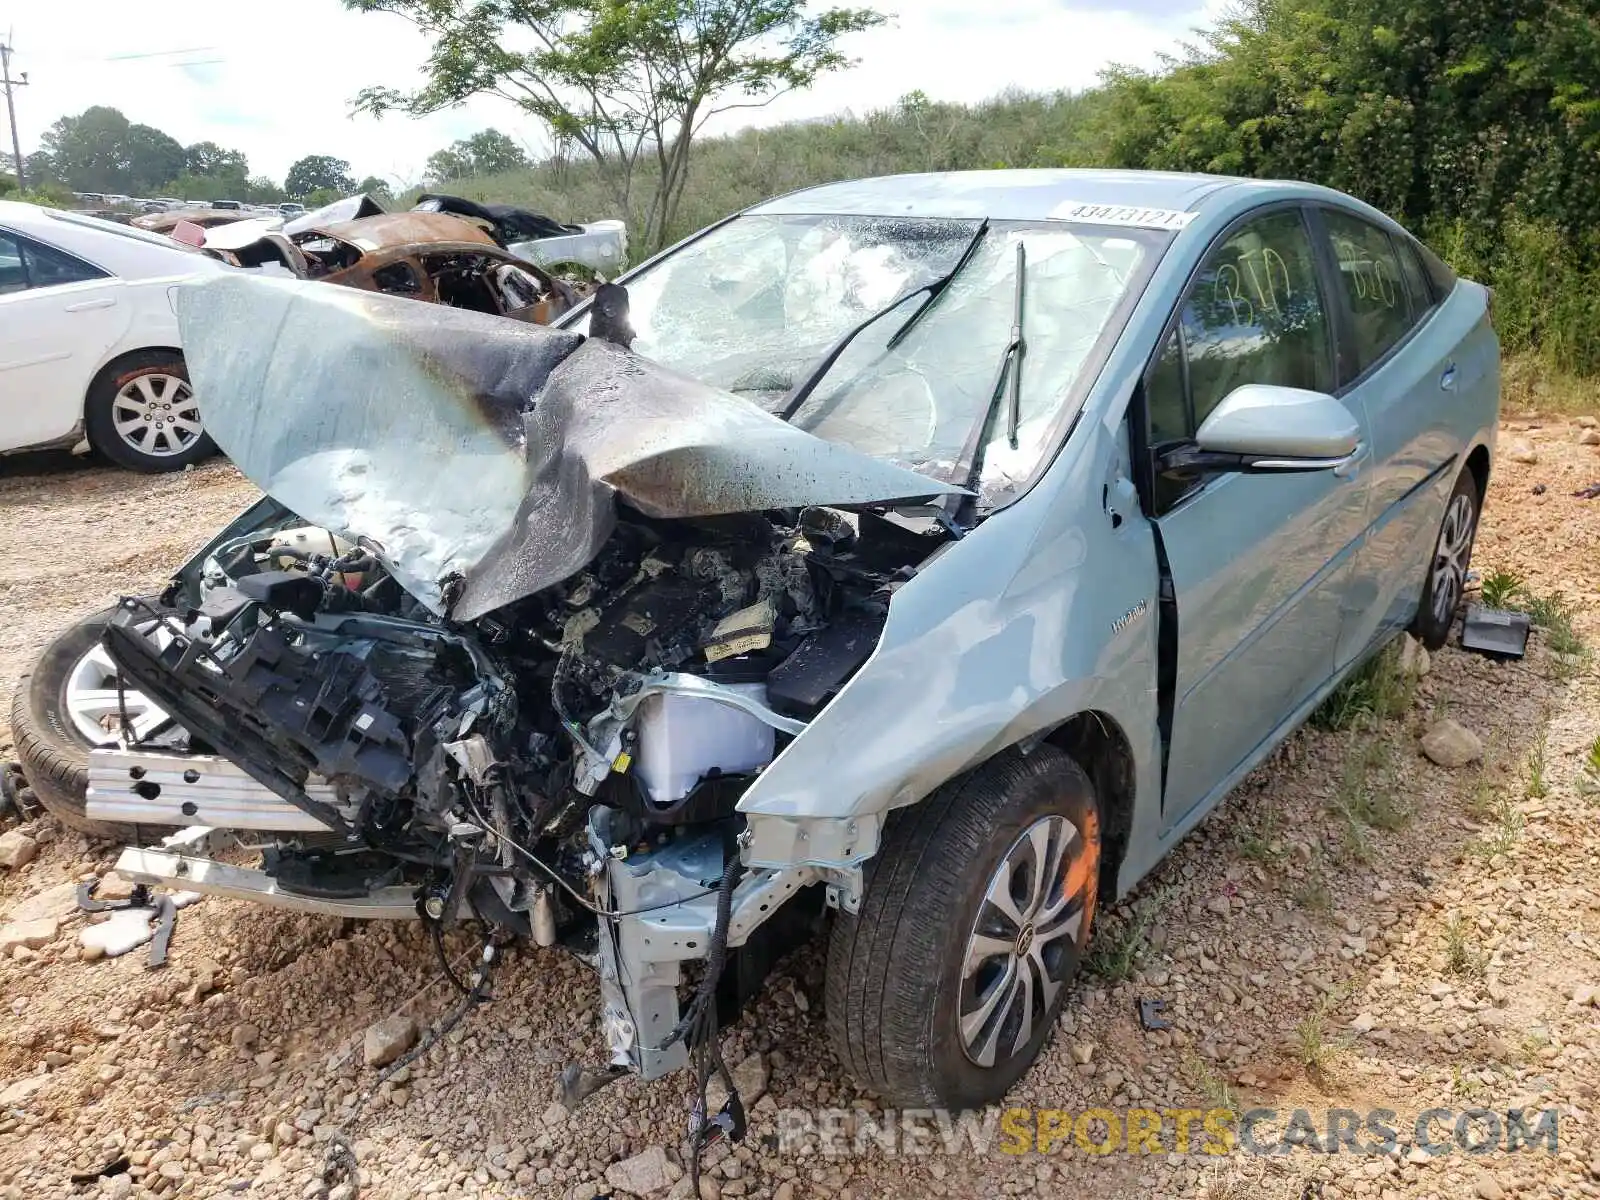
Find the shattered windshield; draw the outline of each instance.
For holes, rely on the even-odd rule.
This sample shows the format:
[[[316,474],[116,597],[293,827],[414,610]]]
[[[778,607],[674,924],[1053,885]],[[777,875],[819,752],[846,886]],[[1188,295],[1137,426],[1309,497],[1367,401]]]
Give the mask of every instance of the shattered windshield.
[[[991,496],[1023,481],[1048,451],[1065,407],[1079,397],[1087,363],[1122,300],[1165,235],[1045,222],[993,222],[951,284],[897,345],[893,336],[928,298],[925,288],[952,270],[981,226],[978,221],[868,217],[755,215],[736,219],[628,279],[634,351],[777,412],[839,338],[874,313],[885,314],[855,338],[793,417],[794,425],[827,439],[942,479],[958,481],[963,447],[989,406],[998,361],[1011,333],[1018,241],[1026,244],[1025,334],[1017,448],[1009,446],[1001,421],[983,455],[982,491]]]

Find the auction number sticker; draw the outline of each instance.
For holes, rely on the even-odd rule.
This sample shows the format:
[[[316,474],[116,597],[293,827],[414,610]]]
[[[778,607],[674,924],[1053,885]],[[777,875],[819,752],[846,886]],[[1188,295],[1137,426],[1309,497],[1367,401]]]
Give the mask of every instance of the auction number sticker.
[[[1193,212],[1131,206],[1080,203],[1065,205],[1057,209],[1054,215],[1059,219],[1097,224],[1171,230],[1182,230],[1198,215]]]

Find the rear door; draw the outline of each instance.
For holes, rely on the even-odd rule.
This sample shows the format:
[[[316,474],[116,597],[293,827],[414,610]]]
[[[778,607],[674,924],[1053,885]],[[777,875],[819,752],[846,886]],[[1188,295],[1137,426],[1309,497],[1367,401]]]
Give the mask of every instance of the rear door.
[[[1176,610],[1176,656],[1163,819],[1169,828],[1217,790],[1330,676],[1340,624],[1341,589],[1365,525],[1364,476],[1354,473],[1219,474],[1193,478],[1156,475],[1153,481],[1154,518],[1168,564]],[[1164,443],[1188,439],[1221,400],[1241,384],[1260,383],[1330,392],[1335,384],[1334,336],[1304,211],[1291,205],[1252,215],[1223,234],[1209,252],[1145,381],[1148,440],[1154,454]]]
[[[1334,280],[1332,288],[1345,333],[1339,394],[1366,429],[1372,451],[1367,499],[1369,530],[1349,580],[1336,661],[1341,668],[1382,637],[1405,625],[1413,614],[1448,495],[1461,468],[1461,436],[1455,411],[1463,407],[1462,396],[1482,384],[1482,358],[1471,346],[1477,320],[1434,282],[1414,241],[1347,210],[1325,205],[1316,209],[1314,224]]]
[[[90,263],[14,231],[0,228],[0,448],[9,450],[57,440],[70,434],[82,415],[84,396],[92,373],[122,334],[130,317],[119,302],[120,281]]]

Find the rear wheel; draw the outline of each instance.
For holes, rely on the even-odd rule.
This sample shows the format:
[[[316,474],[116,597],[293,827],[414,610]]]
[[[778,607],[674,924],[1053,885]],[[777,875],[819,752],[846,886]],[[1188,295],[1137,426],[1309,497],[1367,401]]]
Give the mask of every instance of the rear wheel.
[[[893,1105],[971,1108],[997,1101],[1018,1081],[1045,1043],[1087,946],[1097,898],[1100,861],[1099,807],[1092,785],[1080,766],[1048,744],[1025,755],[1009,751],[890,818],[879,853],[869,866],[859,915],[839,914],[830,938],[827,979],[827,1022],[836,1051],[859,1080]]]
[[[1428,650],[1437,650],[1445,644],[1463,595],[1480,513],[1481,497],[1477,480],[1470,469],[1462,469],[1448,501],[1424,584],[1418,613],[1412,627],[1413,634]]]
[[[147,473],[181,469],[215,453],[216,447],[202,426],[199,409],[182,356],[174,351],[146,351],[125,356],[101,374],[91,387],[84,406],[87,437],[95,449],[120,465]]]

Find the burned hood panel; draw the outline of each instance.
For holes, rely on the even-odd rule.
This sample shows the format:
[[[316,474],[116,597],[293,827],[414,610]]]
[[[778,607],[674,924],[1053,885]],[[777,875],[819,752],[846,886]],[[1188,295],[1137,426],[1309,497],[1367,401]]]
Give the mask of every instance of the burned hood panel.
[[[407,590],[434,611],[467,621],[566,578],[591,560],[613,530],[617,497],[653,518],[688,518],[811,504],[860,504],[932,496],[955,488],[800,431],[737,396],[703,385],[611,343],[482,314],[292,280],[226,274],[180,290],[178,308],[186,356],[208,432],[246,475],[299,516],[369,543]]]

